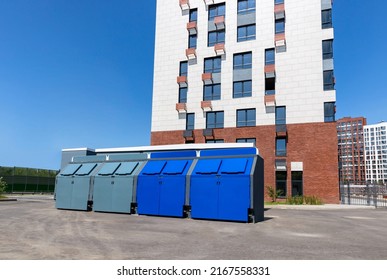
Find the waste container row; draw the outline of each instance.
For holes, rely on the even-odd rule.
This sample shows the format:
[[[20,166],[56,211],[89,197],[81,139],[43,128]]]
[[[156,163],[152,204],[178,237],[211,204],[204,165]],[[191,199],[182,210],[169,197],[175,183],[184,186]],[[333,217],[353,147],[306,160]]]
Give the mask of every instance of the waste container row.
[[[185,217],[204,219],[238,221],[245,222],[252,221],[257,222],[263,220],[264,207],[263,202],[263,160],[258,154],[256,148],[205,150],[199,151],[193,150],[166,152],[119,154],[76,157],[58,174],[56,181],[56,208],[60,209],[83,210],[92,210],[97,212],[134,213],[145,215]]]

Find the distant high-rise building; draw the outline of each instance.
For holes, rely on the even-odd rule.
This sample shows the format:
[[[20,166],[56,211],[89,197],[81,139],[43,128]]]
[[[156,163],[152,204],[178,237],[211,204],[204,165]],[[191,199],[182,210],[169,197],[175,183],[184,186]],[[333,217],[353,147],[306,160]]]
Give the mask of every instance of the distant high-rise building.
[[[265,161],[265,184],[282,191],[282,196],[313,195],[319,196],[326,202],[334,203],[339,201],[338,186],[338,176],[337,135],[335,119],[335,108],[336,96],[333,59],[333,47],[334,31],[332,25],[332,0],[157,0],[157,7],[151,141],[152,145],[188,143],[217,143],[254,142]]]
[[[345,182],[351,182],[360,183],[365,181],[365,172],[364,149],[363,127],[366,125],[366,119],[363,117],[352,118],[348,117],[337,120],[337,126],[338,146],[340,181]]]
[[[366,180],[370,182],[374,182],[381,183],[379,182],[387,183],[387,122],[382,122],[372,125],[368,125],[364,126],[364,136],[365,152],[366,174]]]

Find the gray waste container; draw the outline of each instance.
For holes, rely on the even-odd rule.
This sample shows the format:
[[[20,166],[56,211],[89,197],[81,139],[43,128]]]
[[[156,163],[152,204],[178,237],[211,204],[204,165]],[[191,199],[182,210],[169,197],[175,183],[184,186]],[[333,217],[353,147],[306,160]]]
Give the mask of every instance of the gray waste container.
[[[96,161],[107,158],[99,156],[100,157],[88,157],[75,159],[72,163],[68,164],[58,175],[56,181],[55,196],[56,194],[56,208],[60,209],[83,210],[91,210],[92,204],[92,187],[93,189],[92,179],[93,175],[98,171],[102,163]],[[95,161],[93,162],[86,162],[88,161]]]
[[[130,154],[126,155],[109,155],[109,162],[105,163],[97,174],[94,179],[93,206],[93,211],[105,212],[130,213],[134,211],[136,201],[135,196],[137,176],[145,163],[147,158],[147,154]]]

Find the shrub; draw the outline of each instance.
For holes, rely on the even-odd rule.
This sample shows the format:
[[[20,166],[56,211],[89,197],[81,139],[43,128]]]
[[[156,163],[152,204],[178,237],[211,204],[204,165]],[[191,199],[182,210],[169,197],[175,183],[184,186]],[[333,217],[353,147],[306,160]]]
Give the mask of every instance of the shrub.
[[[289,196],[286,198],[286,203],[292,205],[304,205],[302,204],[311,205],[322,205],[323,203],[322,199],[318,197],[313,195],[314,196],[297,196],[293,197]]]
[[[304,198],[305,204],[312,205],[322,205],[323,203],[322,199],[318,197],[313,195],[314,196],[305,196]]]
[[[300,205],[304,204],[304,197],[302,196],[297,196],[293,197],[289,196],[286,198],[286,202],[287,204],[296,205]]]
[[[276,202],[277,198],[283,194],[282,190],[277,190],[271,186],[266,186],[267,192],[268,192],[268,196],[272,199],[272,202]]]

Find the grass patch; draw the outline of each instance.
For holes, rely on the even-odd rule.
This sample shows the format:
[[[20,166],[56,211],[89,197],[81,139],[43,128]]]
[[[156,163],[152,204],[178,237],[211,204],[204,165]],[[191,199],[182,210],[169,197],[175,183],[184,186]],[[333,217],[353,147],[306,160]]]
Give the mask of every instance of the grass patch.
[[[264,202],[264,205],[283,205],[288,204],[284,201],[279,201],[273,202],[267,201],[269,202]]]

